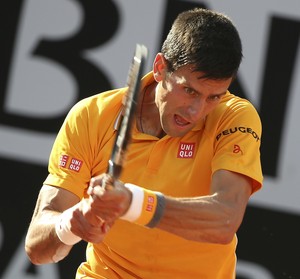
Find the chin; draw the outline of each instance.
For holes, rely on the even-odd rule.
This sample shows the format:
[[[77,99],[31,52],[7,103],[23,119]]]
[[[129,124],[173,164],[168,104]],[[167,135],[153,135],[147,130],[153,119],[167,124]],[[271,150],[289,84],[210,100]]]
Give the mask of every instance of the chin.
[[[182,137],[188,133],[190,131],[188,130],[183,131],[175,130],[170,130],[172,131],[168,131],[165,133],[172,137]]]
[[[162,125],[162,128],[165,133],[171,137],[182,137],[188,133],[193,127],[190,126],[192,125],[183,126],[179,126],[175,124],[171,124],[173,125]]]

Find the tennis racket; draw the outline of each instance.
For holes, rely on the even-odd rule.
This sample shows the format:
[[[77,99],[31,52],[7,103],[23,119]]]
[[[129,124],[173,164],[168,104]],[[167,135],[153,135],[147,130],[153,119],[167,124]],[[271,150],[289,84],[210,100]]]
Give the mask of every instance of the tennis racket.
[[[128,91],[124,101],[124,104],[121,116],[121,122],[119,128],[118,128],[114,145],[110,159],[109,159],[107,172],[112,179],[111,183],[112,182],[120,177],[122,171],[126,153],[128,145],[131,140],[131,132],[134,118],[138,101],[139,93],[141,85],[141,79],[143,75],[144,70],[148,52],[147,48],[143,45],[137,44],[132,61],[130,65],[127,81]]]

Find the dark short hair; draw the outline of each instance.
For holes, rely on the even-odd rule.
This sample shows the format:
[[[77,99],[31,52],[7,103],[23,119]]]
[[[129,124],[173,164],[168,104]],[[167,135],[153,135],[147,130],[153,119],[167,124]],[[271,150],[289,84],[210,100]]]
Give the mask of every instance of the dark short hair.
[[[234,77],[237,72],[242,59],[242,45],[240,37],[237,30],[229,17],[223,14],[210,10],[199,8],[194,9],[180,13],[175,20],[169,33],[162,46],[162,53],[167,61],[169,71],[172,72],[185,65],[191,65],[194,71],[199,71],[204,73],[204,78],[223,79]]]

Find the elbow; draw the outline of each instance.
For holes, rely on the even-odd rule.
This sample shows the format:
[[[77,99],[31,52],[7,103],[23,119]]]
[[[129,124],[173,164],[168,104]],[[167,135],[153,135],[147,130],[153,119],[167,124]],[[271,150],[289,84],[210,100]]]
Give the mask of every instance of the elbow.
[[[30,261],[32,263],[36,265],[40,265],[41,263],[38,256],[39,253],[37,251],[36,245],[34,245],[34,241],[33,240],[30,236],[28,232],[25,239],[25,250],[26,254]]]
[[[215,241],[217,244],[221,244],[225,245],[230,244],[233,240],[240,225],[242,221],[241,217],[231,210],[227,210],[223,209],[223,214],[219,220],[217,228],[214,232]]]
[[[54,261],[49,261],[49,259],[47,259],[45,251],[41,245],[35,242],[27,236],[25,240],[25,251],[28,258],[32,264],[37,265],[39,265],[51,263]]]
[[[224,230],[219,230],[219,231],[211,235],[209,236],[211,237],[207,237],[207,242],[214,244],[216,244],[227,245],[231,243],[235,235],[234,233],[231,233]]]
[[[32,247],[28,246],[30,245],[25,244],[25,251],[31,263],[33,263],[35,265],[39,265],[43,264],[40,260],[40,256],[39,258],[38,253],[36,253]]]
[[[229,221],[227,221],[219,230],[216,236],[216,241],[219,245],[220,244],[226,245],[231,243],[234,238],[237,231],[237,226]]]
[[[72,247],[73,246],[63,245],[56,245],[52,242],[49,246],[44,243],[32,243],[27,239],[26,238],[25,245],[25,251],[31,263],[35,265],[40,265],[45,264],[56,263],[64,259],[69,253]]]
[[[224,233],[220,233],[215,237],[215,241],[214,241],[216,244],[227,245],[231,243],[235,235],[235,233],[232,233],[226,232]]]
[[[216,229],[212,235],[211,240],[212,243],[224,245],[230,244],[233,240],[235,236],[237,231],[237,227],[235,223],[228,220],[228,221],[219,226],[217,230]]]

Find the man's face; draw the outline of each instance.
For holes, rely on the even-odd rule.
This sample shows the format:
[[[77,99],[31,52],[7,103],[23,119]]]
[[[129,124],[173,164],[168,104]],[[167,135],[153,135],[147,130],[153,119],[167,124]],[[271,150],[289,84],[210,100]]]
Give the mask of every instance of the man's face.
[[[159,111],[161,124],[165,133],[173,137],[180,137],[184,135],[189,131],[194,128],[199,121],[203,121],[206,115],[210,112],[219,104],[221,99],[225,94],[232,80],[232,78],[222,80],[204,79],[201,78],[202,72],[193,72],[190,66],[187,65],[177,70],[171,74],[161,68],[160,77],[156,80],[159,82],[156,88],[156,92],[155,101]]]

